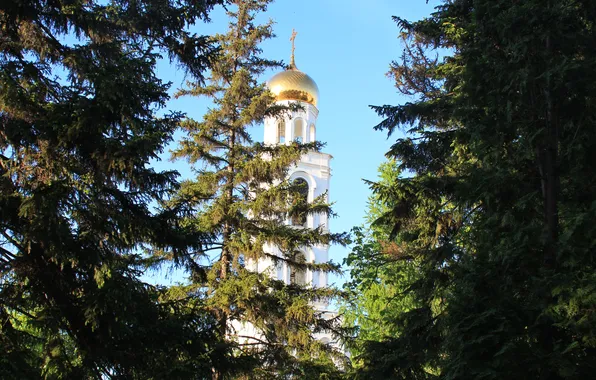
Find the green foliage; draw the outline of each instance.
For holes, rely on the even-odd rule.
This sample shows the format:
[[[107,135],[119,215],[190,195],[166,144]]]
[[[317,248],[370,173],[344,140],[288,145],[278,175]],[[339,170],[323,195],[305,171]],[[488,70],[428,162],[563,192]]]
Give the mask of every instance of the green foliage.
[[[387,155],[399,162],[399,168],[412,176],[396,176],[388,183],[372,184],[373,193],[391,207],[375,223],[384,226],[399,246],[400,261],[414,263],[417,274],[408,287],[408,297],[413,297],[414,307],[409,310],[398,310],[391,338],[366,343],[360,357],[362,367],[355,377],[419,379],[438,377],[449,379],[495,379],[499,378],[584,379],[594,373],[594,265],[594,216],[596,196],[592,174],[596,137],[593,126],[596,121],[594,67],[596,3],[577,0],[551,1],[485,1],[459,0],[444,2],[431,17],[412,23],[396,18],[406,47],[401,61],[392,63],[390,74],[401,92],[414,97],[405,105],[373,107],[385,120],[376,127],[392,134],[397,127],[405,128],[407,135],[397,140]],[[391,286],[399,286],[402,275],[389,279]]]
[[[170,195],[178,186],[175,172],[157,172],[148,165],[162,150],[183,116],[177,113],[156,116],[166,103],[168,86],[155,77],[156,60],[161,52],[183,65],[199,81],[215,47],[204,38],[184,31],[189,24],[207,19],[207,13],[217,1],[6,1],[0,7],[0,235],[0,377],[4,379],[43,378],[202,378],[210,376],[213,367],[227,366],[219,351],[217,334],[211,328],[215,322],[200,303],[189,304],[185,299],[173,297],[166,289],[155,288],[138,280],[145,263],[139,253],[149,246],[182,250],[202,238],[177,228],[171,213],[152,213],[150,204]]]
[[[193,165],[197,178],[185,182],[167,207],[178,211],[183,218],[182,225],[192,233],[209,237],[191,254],[176,254],[175,259],[186,267],[191,276],[190,292],[207,294],[209,307],[218,318],[218,332],[229,337],[237,358],[255,359],[245,371],[258,378],[285,376],[308,378],[314,373],[333,374],[339,372],[332,361],[322,358],[334,353],[332,348],[321,344],[311,337],[314,332],[339,330],[338,321],[327,318],[313,309],[312,303],[317,300],[334,298],[340,293],[336,289],[312,288],[270,279],[267,273],[256,272],[254,263],[260,260],[271,260],[274,265],[285,263],[299,270],[338,272],[336,264],[303,262],[301,251],[309,246],[345,242],[344,234],[331,234],[321,229],[297,228],[286,223],[286,219],[310,214],[331,212],[324,195],[309,203],[300,201],[303,185],[287,181],[288,169],[309,151],[320,149],[321,143],[279,145],[271,146],[253,142],[249,129],[269,117],[275,117],[296,108],[273,105],[274,97],[257,78],[267,70],[281,67],[281,63],[262,58],[259,43],[272,37],[272,21],[262,25],[255,24],[255,16],[266,10],[269,0],[251,1],[235,1],[228,10],[229,26],[227,33],[213,36],[222,49],[213,63],[206,87],[192,81],[177,96],[207,96],[214,104],[200,121],[186,119],[179,124],[186,134],[172,157],[183,158]],[[242,325],[252,326],[260,332],[259,337],[237,336]]]
[[[416,277],[415,264],[408,260],[403,260],[396,240],[390,238],[390,230],[383,225],[373,222],[393,208],[389,199],[382,199],[376,193],[369,198],[367,217],[367,222],[373,225],[369,228],[357,227],[352,230],[353,248],[343,263],[349,267],[351,280],[343,286],[352,295],[342,309],[346,325],[357,327],[357,334],[350,347],[351,354],[357,357],[362,353],[362,345],[368,341],[381,341],[385,338],[398,335],[399,331],[395,323],[396,317],[414,306],[412,297],[407,295],[408,286]],[[400,172],[396,161],[390,160],[380,166],[378,184],[388,185]]]

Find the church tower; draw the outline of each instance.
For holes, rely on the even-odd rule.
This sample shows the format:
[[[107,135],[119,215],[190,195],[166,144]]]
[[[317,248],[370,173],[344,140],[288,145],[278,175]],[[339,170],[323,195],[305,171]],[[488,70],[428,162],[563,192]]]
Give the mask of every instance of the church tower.
[[[307,143],[316,141],[319,92],[317,85],[312,78],[297,68],[294,57],[294,41],[296,33],[292,33],[292,54],[290,64],[286,70],[276,74],[266,84],[275,96],[277,104],[286,106],[297,102],[302,109],[285,113],[281,116],[266,118],[264,122],[264,143],[270,145],[289,144],[296,140]],[[319,196],[328,194],[330,177],[330,154],[311,151],[301,156],[300,160],[288,171],[289,180],[301,184],[301,199],[311,202]],[[262,258],[255,262],[247,262],[247,266],[250,270],[266,274],[287,284],[293,283],[313,287],[326,287],[328,283],[327,273],[310,270],[298,270],[282,262],[275,262],[270,258]],[[303,217],[286,218],[285,223],[296,228],[320,228],[325,232],[329,232],[328,215],[316,214]],[[305,248],[301,250],[302,257],[297,260],[309,263],[325,263],[329,261],[328,245],[321,244]],[[238,323],[235,327],[239,336],[250,337],[260,336],[260,332],[249,323]],[[323,317],[329,319],[337,317],[337,312],[328,310],[329,304],[327,300],[321,300],[312,304],[316,311],[321,312]],[[331,332],[324,331],[313,334],[314,338],[323,343],[339,346]],[[263,248],[272,256],[282,257],[282,253],[274,244],[265,244]]]
[[[312,78],[297,68],[294,57],[294,40],[297,33],[293,32],[292,37],[292,53],[289,67],[284,71],[276,74],[267,83],[270,90],[275,96],[278,104],[287,105],[297,102],[303,109],[286,113],[283,118],[270,117],[264,121],[264,143],[273,145],[278,144],[288,144],[296,140],[307,143],[316,141],[319,93],[318,87]],[[325,153],[311,151],[301,157],[300,161],[289,171],[289,180],[301,183],[304,190],[304,195],[309,202],[323,194],[328,194],[330,177],[330,161],[332,157]],[[293,282],[315,287],[327,287],[327,274],[315,271],[299,272],[282,263],[270,274],[287,283]],[[285,222],[298,228],[308,228],[312,229],[320,227],[327,232],[329,227],[328,215],[310,215],[304,218],[289,219]],[[303,249],[303,253],[305,262],[318,263],[324,263],[328,261],[328,252],[329,248],[326,244]],[[322,301],[314,306],[321,311],[326,310],[328,306],[327,302]],[[275,247],[264,247],[272,253],[280,254]]]

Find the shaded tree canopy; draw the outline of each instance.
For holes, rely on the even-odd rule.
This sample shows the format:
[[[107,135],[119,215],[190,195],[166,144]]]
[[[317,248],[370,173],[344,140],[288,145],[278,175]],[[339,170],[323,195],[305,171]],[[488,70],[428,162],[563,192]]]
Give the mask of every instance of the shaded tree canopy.
[[[420,276],[410,283],[408,295],[414,297],[416,307],[399,313],[394,321],[395,335],[367,343],[360,358],[364,364],[356,378],[451,379],[535,378],[544,379],[584,379],[594,372],[594,251],[595,184],[592,178],[596,139],[594,100],[596,96],[594,34],[596,3],[578,0],[548,1],[475,0],[444,1],[431,16],[416,23],[397,18],[405,46],[402,59],[392,63],[390,73],[399,91],[413,97],[406,105],[372,107],[385,119],[376,127],[391,134],[399,127],[407,132],[387,152],[409,176],[395,176],[391,182],[371,184],[374,195],[392,206],[375,223],[386,226],[397,243],[403,260],[415,264]]]
[[[40,378],[188,378],[209,376],[213,367],[227,365],[218,353],[218,336],[212,329],[214,318],[170,291],[142,283],[138,276],[150,262],[143,259],[142,250],[151,247],[183,252],[203,238],[179,227],[172,212],[152,212],[151,204],[169,196],[178,186],[174,171],[157,172],[148,165],[171,139],[183,115],[174,111],[158,116],[167,99],[168,86],[155,75],[155,65],[160,53],[181,65],[200,82],[216,47],[205,37],[186,32],[190,24],[206,21],[211,8],[220,1],[6,1],[0,5],[0,336],[0,377],[5,379]]]

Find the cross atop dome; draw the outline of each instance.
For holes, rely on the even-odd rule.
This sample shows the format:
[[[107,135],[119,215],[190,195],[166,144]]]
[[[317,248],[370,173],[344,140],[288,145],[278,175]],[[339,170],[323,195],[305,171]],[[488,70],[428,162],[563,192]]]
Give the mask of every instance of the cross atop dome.
[[[295,39],[298,33],[293,29],[290,39],[292,46],[292,51],[289,65],[286,70],[276,74],[267,83],[270,90],[276,97],[276,100],[289,100],[302,101],[311,104],[316,107],[319,99],[319,92],[318,87],[314,80],[305,73],[297,69],[295,62]]]
[[[290,62],[290,66],[288,67],[295,69],[297,68],[295,64],[295,39],[297,35],[297,33],[294,28],[292,31],[292,36],[291,34],[290,40],[292,44],[292,50]]]

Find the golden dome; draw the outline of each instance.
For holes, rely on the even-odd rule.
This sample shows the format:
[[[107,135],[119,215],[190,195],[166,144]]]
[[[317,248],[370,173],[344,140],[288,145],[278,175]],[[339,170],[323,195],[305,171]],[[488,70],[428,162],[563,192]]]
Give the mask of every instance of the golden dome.
[[[294,64],[291,64],[288,69],[273,76],[267,83],[270,90],[276,97],[276,100],[293,100],[304,101],[313,105],[316,107],[319,99],[319,91],[317,86],[313,79],[302,71],[298,70]]]

